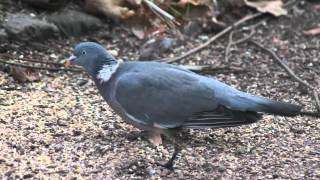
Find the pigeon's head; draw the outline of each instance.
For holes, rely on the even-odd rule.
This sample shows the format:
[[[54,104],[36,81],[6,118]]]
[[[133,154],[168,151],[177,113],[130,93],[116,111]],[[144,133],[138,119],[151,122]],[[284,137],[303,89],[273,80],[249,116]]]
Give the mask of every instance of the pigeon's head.
[[[74,49],[73,55],[66,61],[66,66],[71,65],[78,65],[83,67],[90,75],[94,76],[103,66],[103,65],[107,64],[111,65],[118,62],[105,50],[105,48],[98,44],[93,42],[82,42],[77,45]]]

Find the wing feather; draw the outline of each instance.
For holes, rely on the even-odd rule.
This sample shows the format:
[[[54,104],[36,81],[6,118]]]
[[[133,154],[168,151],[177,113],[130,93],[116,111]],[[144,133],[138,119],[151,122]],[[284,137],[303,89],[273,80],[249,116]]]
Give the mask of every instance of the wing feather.
[[[166,128],[173,128],[182,127],[186,128],[219,127],[227,127],[234,126],[256,122],[261,116],[254,112],[247,110],[255,108],[255,102],[248,100],[240,102],[235,102],[232,98],[245,93],[238,91],[231,87],[218,81],[204,77],[172,65],[166,65],[158,63],[144,63],[144,65],[137,66],[126,72],[119,77],[115,84],[115,99],[125,112],[133,117],[132,119],[143,123],[148,126],[154,126]]]
[[[199,80],[199,76],[184,70],[183,71],[176,68],[167,67],[163,68],[153,68],[152,70],[148,69],[130,71],[120,77],[116,82],[115,95],[117,101],[128,114],[150,126],[156,124],[168,128],[180,127],[184,122],[196,112],[207,111],[214,109],[217,107],[214,96],[214,90]]]

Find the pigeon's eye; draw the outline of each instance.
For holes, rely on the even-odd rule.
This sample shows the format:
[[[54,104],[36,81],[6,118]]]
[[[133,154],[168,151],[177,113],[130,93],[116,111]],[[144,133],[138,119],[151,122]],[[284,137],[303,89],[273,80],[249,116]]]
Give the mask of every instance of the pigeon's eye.
[[[86,53],[86,51],[82,51],[82,54],[85,55]]]

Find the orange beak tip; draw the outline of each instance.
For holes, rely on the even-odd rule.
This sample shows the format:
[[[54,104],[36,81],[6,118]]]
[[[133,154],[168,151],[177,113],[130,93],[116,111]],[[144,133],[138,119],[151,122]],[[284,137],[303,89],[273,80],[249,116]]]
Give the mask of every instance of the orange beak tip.
[[[64,64],[64,67],[68,67],[72,65],[71,64],[70,60],[65,60],[63,64]]]
[[[64,64],[65,67],[68,67],[75,64],[75,61],[77,57],[73,55],[71,56],[67,59],[65,60],[63,64]]]

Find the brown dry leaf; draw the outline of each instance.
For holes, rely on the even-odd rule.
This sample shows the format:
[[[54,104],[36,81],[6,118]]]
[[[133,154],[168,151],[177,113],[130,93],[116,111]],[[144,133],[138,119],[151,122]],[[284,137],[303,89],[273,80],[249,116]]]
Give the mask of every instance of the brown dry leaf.
[[[23,83],[28,81],[29,82],[39,81],[40,80],[40,76],[39,73],[35,72],[30,69],[20,67],[16,67],[14,66],[10,68],[10,74],[14,79],[15,80],[19,82],[19,83]]]
[[[252,1],[244,0],[246,4],[247,5],[251,7],[256,8],[259,12],[268,13],[269,13],[275,16],[287,15],[287,10],[283,8],[283,2],[280,0],[273,0],[269,1],[265,0],[257,1]]]
[[[304,31],[303,30],[303,34],[308,36],[312,36],[319,35],[320,33],[320,27],[317,27],[312,29]]]
[[[126,7],[123,7],[122,4],[125,1],[123,0],[85,0],[85,9],[89,12],[96,14],[100,14],[105,16],[108,17],[118,19],[124,19],[132,16],[135,14],[134,11]]]
[[[318,11],[320,10],[320,4],[316,4],[318,5],[314,5],[313,8]]]
[[[27,69],[26,71],[28,80],[30,82],[36,82],[40,80],[41,76],[41,74],[37,71],[35,71],[31,69]]]
[[[19,83],[23,83],[27,81],[28,79],[27,73],[26,72],[26,68],[18,67],[13,66],[13,67],[10,68],[10,74],[13,78],[15,80],[19,82]]]
[[[212,1],[210,0],[181,0],[176,4],[181,5],[191,4],[195,6],[203,5],[210,6],[210,5]]]
[[[134,35],[139,39],[140,39],[140,40],[145,38],[145,33],[146,35],[144,27],[140,25],[141,26],[137,25],[132,27],[131,26],[131,30]]]
[[[141,5],[142,1],[143,0],[125,0],[132,5],[138,6]]]
[[[149,142],[156,146],[160,146],[158,145],[162,144],[162,139],[160,134],[158,133],[152,133],[154,134],[149,134],[148,138]]]

